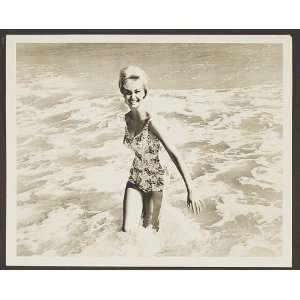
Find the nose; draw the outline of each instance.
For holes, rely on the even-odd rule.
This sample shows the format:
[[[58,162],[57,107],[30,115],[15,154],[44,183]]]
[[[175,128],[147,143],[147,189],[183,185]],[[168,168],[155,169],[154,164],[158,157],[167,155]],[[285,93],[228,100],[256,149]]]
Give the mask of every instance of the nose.
[[[134,93],[132,93],[130,97],[130,100],[134,100],[134,102],[137,98],[136,99],[136,94]]]

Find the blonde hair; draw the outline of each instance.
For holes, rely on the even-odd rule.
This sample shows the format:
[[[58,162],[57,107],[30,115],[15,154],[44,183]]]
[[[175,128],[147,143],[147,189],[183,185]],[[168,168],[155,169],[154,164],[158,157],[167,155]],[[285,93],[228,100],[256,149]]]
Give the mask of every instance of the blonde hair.
[[[122,94],[123,94],[123,87],[128,80],[140,80],[142,81],[145,93],[145,97],[144,95],[145,98],[147,94],[148,78],[148,77],[144,71],[140,68],[136,66],[128,66],[121,69],[119,77],[119,88]]]

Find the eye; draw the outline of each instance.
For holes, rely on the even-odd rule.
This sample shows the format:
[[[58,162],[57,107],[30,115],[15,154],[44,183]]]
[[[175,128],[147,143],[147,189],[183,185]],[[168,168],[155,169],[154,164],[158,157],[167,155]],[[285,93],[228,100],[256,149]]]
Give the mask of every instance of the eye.
[[[136,93],[140,93],[142,91],[140,90],[135,90]]]
[[[124,91],[124,95],[131,95],[132,94],[131,91],[125,89]]]

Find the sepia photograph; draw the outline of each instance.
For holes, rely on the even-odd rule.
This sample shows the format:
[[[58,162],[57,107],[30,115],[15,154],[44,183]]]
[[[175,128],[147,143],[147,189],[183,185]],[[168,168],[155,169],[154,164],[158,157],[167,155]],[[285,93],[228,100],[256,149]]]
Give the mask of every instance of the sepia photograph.
[[[8,35],[6,42],[6,139],[7,143],[6,262],[8,266],[173,267],[292,267],[292,261],[292,56],[292,37],[285,35],[98,35]]]

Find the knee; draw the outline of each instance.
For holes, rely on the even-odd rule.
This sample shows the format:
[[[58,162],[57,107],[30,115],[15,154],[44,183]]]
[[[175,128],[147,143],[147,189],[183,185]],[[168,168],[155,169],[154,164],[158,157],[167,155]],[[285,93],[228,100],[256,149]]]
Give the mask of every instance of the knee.
[[[138,227],[139,226],[136,226],[128,224],[124,224],[121,229],[121,231],[126,232],[128,233],[137,231]]]
[[[130,226],[127,224],[123,224],[122,229],[120,229],[124,232],[130,232],[131,230]]]
[[[128,227],[128,226],[125,227],[124,225],[121,230],[121,231],[125,233],[129,233],[133,232],[133,229]]]
[[[152,212],[150,211],[151,212],[144,213],[142,219],[143,223],[143,227],[148,227],[152,222]]]

